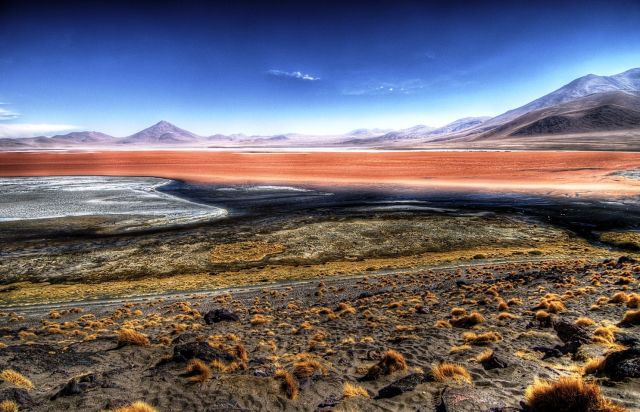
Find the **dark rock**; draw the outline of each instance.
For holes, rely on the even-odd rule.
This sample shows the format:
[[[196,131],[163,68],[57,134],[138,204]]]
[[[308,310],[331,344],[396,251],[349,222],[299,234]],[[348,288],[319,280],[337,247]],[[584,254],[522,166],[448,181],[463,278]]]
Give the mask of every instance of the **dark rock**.
[[[591,336],[588,330],[582,327],[561,319],[552,321],[553,327],[557,334],[560,339],[561,340],[566,343],[570,342],[589,343],[591,340]]]
[[[333,396],[332,396],[322,401],[318,406],[318,408],[332,408],[334,407],[338,404],[340,400],[337,398]]]
[[[457,280],[456,282],[456,286],[460,288],[460,287],[468,285],[468,283],[466,281],[462,280]]]
[[[461,388],[447,387],[441,392],[440,401],[436,408],[437,412],[484,412],[506,410],[507,405],[500,401],[495,400],[494,394],[489,391],[481,390],[468,387]]]
[[[419,306],[416,310],[415,313],[418,314],[428,314],[430,313],[428,309],[423,306]]]
[[[639,341],[638,339],[627,334],[616,332],[614,334],[616,342],[624,346],[629,347],[635,347],[638,345]]]
[[[602,373],[614,379],[633,378],[640,377],[640,348],[631,348],[625,350],[613,352],[607,355],[603,364]]]
[[[23,408],[28,408],[33,407],[35,403],[28,392],[24,389],[12,388],[7,388],[0,391],[0,401],[4,401],[6,400],[13,401]]]
[[[210,324],[217,323],[223,321],[231,321],[236,322],[240,320],[239,316],[233,312],[226,309],[216,309],[208,312],[204,315],[204,319],[206,324]]]
[[[413,391],[419,384],[433,380],[431,376],[423,373],[413,373],[402,378],[379,390],[378,394],[375,399],[385,399],[394,397],[406,392]]]
[[[63,385],[61,389],[56,392],[50,399],[53,400],[57,399],[59,397],[63,397],[76,395],[81,394],[83,390],[76,378],[73,378],[64,385]]]
[[[565,354],[560,350],[559,350],[557,346],[552,348],[551,347],[539,346],[535,346],[531,348],[532,350],[544,353],[544,355],[542,359],[545,359],[555,357],[561,357]]]
[[[485,370],[488,370],[500,368],[506,368],[508,365],[506,361],[494,351],[493,351],[490,357],[482,362],[482,365]]]
[[[621,266],[621,265],[625,264],[630,263],[632,264],[637,262],[637,260],[628,256],[620,256],[617,261],[617,265]]]
[[[206,362],[210,362],[214,360],[219,360],[227,362],[231,362],[234,358],[226,353],[218,349],[212,347],[206,342],[188,342],[186,343],[175,345],[172,360],[178,362],[187,362],[195,358],[199,359]]]

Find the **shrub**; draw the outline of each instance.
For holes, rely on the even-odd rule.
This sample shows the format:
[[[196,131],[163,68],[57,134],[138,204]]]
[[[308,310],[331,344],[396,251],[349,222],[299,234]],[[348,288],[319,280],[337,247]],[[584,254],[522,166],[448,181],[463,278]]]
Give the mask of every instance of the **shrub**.
[[[367,390],[360,386],[346,382],[345,382],[343,386],[343,398],[360,397],[369,398],[370,396]]]
[[[588,317],[579,317],[575,322],[576,325],[581,326],[593,326],[596,322],[590,318]]]
[[[461,365],[447,362],[443,362],[432,368],[432,374],[435,379],[440,382],[448,382],[452,381],[457,382],[464,382],[471,383],[471,376],[465,367]]]
[[[319,361],[311,359],[306,360],[302,360],[293,364],[293,374],[299,379],[308,378],[314,375],[317,371],[323,369]]]
[[[626,303],[629,299],[629,298],[625,292],[617,292],[609,299],[609,303]]]
[[[468,315],[464,315],[456,318],[454,318],[449,321],[452,326],[457,327],[468,328],[476,325],[485,321],[484,316],[478,312],[474,311]]]
[[[603,397],[599,387],[595,384],[587,383],[583,381],[581,377],[561,377],[557,381],[553,382],[544,381],[536,379],[533,384],[526,389],[525,396],[525,401],[531,412],[564,411],[577,411],[622,412],[627,410],[607,400]]]
[[[502,336],[497,332],[493,331],[486,332],[477,334],[473,332],[467,332],[463,333],[462,337],[465,342],[477,345],[484,345],[489,343],[496,342],[502,340]]]
[[[15,401],[11,400],[5,400],[1,402],[0,403],[0,412],[18,412],[19,410],[18,405]]]
[[[204,362],[198,359],[192,359],[187,365],[186,370],[186,374],[189,376],[188,381],[193,382],[205,382],[211,378],[212,373],[210,367]]]
[[[274,375],[275,378],[281,381],[281,387],[285,392],[287,397],[292,400],[296,400],[299,391],[298,384],[294,377],[287,371],[283,369],[277,369]]]
[[[631,311],[626,311],[621,322],[622,325],[639,325],[640,323],[640,310],[629,310]]]
[[[141,346],[149,346],[150,342],[147,336],[132,329],[123,328],[118,331],[118,346],[120,347],[128,345]]]
[[[158,410],[150,405],[142,401],[136,401],[130,405],[116,409],[114,412],[158,412]]]
[[[360,380],[374,380],[381,376],[389,375],[395,372],[407,369],[407,365],[403,355],[393,350],[386,351],[378,363],[370,367],[365,376]]]
[[[0,374],[0,379],[15,387],[21,388],[29,390],[34,389],[34,386],[31,380],[27,378],[18,372],[14,370],[10,369],[4,369]]]

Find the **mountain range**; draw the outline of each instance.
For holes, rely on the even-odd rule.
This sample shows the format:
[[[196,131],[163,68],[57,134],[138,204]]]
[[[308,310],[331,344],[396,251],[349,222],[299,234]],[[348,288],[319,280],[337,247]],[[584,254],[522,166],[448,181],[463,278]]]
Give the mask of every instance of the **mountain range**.
[[[371,129],[358,129],[341,135],[321,136],[294,134],[286,134],[267,136],[247,136],[242,134],[201,136],[176,126],[166,121],[161,121],[148,128],[126,137],[115,137],[95,131],[76,132],[48,137],[43,136],[31,138],[0,138],[0,150],[28,150],[70,148],[110,148],[121,149],[141,147],[306,147],[313,146],[336,147],[373,147],[378,148],[393,147],[463,147],[468,146],[490,148],[529,144],[535,148],[551,140],[554,148],[575,148],[577,144],[595,140],[602,149],[609,141],[613,145],[627,144],[625,149],[640,150],[640,68],[635,68],[613,76],[601,76],[590,74],[576,79],[562,87],[531,102],[495,117],[467,117],[438,128],[421,125],[399,130]]]

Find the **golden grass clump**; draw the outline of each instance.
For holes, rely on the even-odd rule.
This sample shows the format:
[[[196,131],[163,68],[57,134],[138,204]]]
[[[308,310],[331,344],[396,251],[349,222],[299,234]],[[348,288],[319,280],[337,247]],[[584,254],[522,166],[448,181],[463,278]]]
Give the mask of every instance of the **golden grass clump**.
[[[135,346],[149,346],[150,344],[149,338],[145,335],[132,329],[122,328],[117,332],[118,340],[118,346],[132,345]]]
[[[187,365],[186,370],[186,374],[189,376],[188,379],[189,382],[198,382],[203,383],[210,379],[212,375],[211,369],[206,363],[199,359],[192,359]]]
[[[626,303],[627,307],[634,309],[636,309],[640,308],[640,294],[636,293],[631,293],[633,294],[628,295],[628,300]]]
[[[449,320],[450,324],[455,327],[459,327],[466,328],[474,326],[485,321],[485,319],[483,315],[476,311],[475,311],[467,315],[463,315]]]
[[[466,313],[466,309],[459,307],[454,307],[456,308],[452,308],[451,313],[452,316],[458,316],[465,315]]]
[[[603,343],[607,344],[615,342],[615,337],[614,332],[618,331],[618,327],[614,325],[608,325],[602,326],[597,328],[594,332],[594,336],[593,341],[596,342]]]
[[[435,380],[441,382],[464,382],[471,383],[471,376],[465,367],[461,365],[453,363],[447,362],[442,362],[432,368],[432,374]]]
[[[508,312],[500,312],[497,317],[498,320],[509,320],[516,319],[519,317],[516,315],[512,314]]]
[[[492,331],[486,332],[477,334],[473,332],[467,332],[463,333],[462,337],[465,342],[476,345],[483,345],[502,340],[502,336],[498,332]]]
[[[624,315],[621,323],[627,325],[636,325],[640,324],[640,310],[628,310],[630,311],[626,311]]]
[[[360,386],[347,382],[345,382],[343,386],[343,397],[345,398],[358,397],[369,398],[370,396],[367,390]]]
[[[158,412],[158,410],[152,406],[142,401],[137,401],[127,406],[116,409],[114,412]]]
[[[262,315],[260,314],[256,314],[251,318],[250,323],[255,326],[265,324],[271,322],[271,317]]]
[[[308,378],[314,375],[318,371],[322,369],[322,365],[317,360],[311,359],[306,359],[298,362],[294,363],[293,368],[293,374],[299,379],[303,379]]]
[[[450,348],[449,353],[450,354],[454,354],[464,352],[470,350],[472,347],[469,345],[464,344],[466,345],[453,346]]]
[[[592,319],[588,317],[584,317],[584,316],[577,319],[576,318],[575,324],[579,326],[584,326],[586,327],[595,325],[596,322]]]
[[[34,386],[31,380],[27,378],[23,375],[16,371],[11,369],[4,369],[0,374],[0,380],[4,381],[12,386],[28,390],[34,389]]]
[[[609,303],[626,303],[629,299],[628,295],[624,292],[617,292],[609,299]]]
[[[485,362],[491,359],[494,353],[492,349],[486,349],[475,357],[476,362],[481,363]]]
[[[451,323],[447,320],[437,320],[435,324],[435,327],[438,328],[450,328],[452,327]]]
[[[407,366],[406,361],[403,355],[393,350],[385,352],[380,361],[369,368],[363,380],[374,380],[381,376],[389,375],[398,371],[406,370]]]
[[[285,391],[286,395],[289,399],[294,400],[297,398],[299,389],[298,384],[292,374],[287,371],[283,369],[277,369],[274,375],[275,378],[281,381],[281,388]]]
[[[621,412],[626,411],[626,409],[604,398],[598,385],[585,382],[579,377],[560,377],[557,381],[551,382],[536,379],[533,384],[526,389],[525,396],[525,401],[531,412],[564,411],[587,411],[610,412]]]
[[[10,400],[5,400],[1,402],[0,403],[0,412],[18,412],[19,410],[18,404],[14,401]]]
[[[586,362],[583,368],[583,373],[586,374],[596,374],[602,370],[604,366],[605,362],[605,358],[591,358],[586,361]]]

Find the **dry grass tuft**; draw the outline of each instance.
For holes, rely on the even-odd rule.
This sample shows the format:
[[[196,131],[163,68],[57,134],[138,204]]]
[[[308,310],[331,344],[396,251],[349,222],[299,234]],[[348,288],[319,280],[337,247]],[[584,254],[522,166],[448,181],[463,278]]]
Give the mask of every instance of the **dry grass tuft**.
[[[343,397],[345,398],[358,397],[369,398],[370,396],[367,390],[360,386],[347,382],[345,382],[343,386]]]
[[[435,327],[438,328],[450,328],[452,327],[451,323],[447,320],[437,320],[435,324]]]
[[[502,336],[497,332],[493,331],[486,332],[477,334],[473,332],[467,332],[463,333],[462,337],[465,342],[476,345],[483,345],[502,340]]]
[[[461,365],[448,362],[443,362],[439,364],[432,368],[432,372],[433,376],[437,381],[442,382],[464,382],[471,383],[471,376],[465,367]]]
[[[403,355],[393,350],[390,350],[385,353],[379,362],[369,368],[366,374],[361,380],[374,380],[381,376],[389,375],[395,372],[405,370],[407,369],[407,365]]]
[[[158,412],[158,410],[150,405],[142,401],[136,401],[130,405],[116,409],[114,412]]]
[[[604,367],[605,362],[605,358],[591,358],[586,361],[586,362],[583,368],[583,373],[586,374],[596,374],[600,372]]]
[[[18,412],[19,410],[18,404],[15,401],[11,400],[5,400],[1,402],[0,403],[0,412]]]
[[[31,380],[27,378],[23,375],[16,371],[11,369],[4,369],[0,374],[0,379],[15,387],[31,390],[35,388]]]
[[[476,325],[485,321],[485,319],[483,315],[476,311],[475,311],[467,315],[460,316],[456,318],[453,318],[449,321],[452,326],[457,327],[468,328]]]
[[[475,359],[478,363],[482,363],[487,361],[491,359],[493,355],[493,350],[489,349],[487,349],[482,352],[475,357]]]
[[[211,368],[204,362],[198,359],[192,359],[187,365],[186,370],[186,374],[189,376],[188,379],[189,382],[198,382],[203,383],[210,379],[212,375]]]
[[[636,293],[633,293],[628,296],[629,298],[627,302],[626,303],[627,307],[634,309],[636,309],[640,308],[640,294]]]
[[[294,377],[287,371],[283,369],[277,369],[274,375],[275,378],[281,381],[281,385],[286,394],[289,399],[294,400],[297,398],[299,389],[298,384]]]
[[[588,317],[579,317],[575,322],[576,325],[581,326],[586,326],[584,327],[592,326],[596,323],[595,321]]]
[[[312,359],[302,360],[293,364],[293,374],[299,379],[303,379],[308,378],[314,375],[318,371],[322,370],[322,365],[317,360]]]
[[[471,349],[472,347],[469,345],[460,345],[458,346],[452,346],[449,351],[449,354],[454,354],[464,352]]]
[[[272,318],[271,317],[259,314],[256,314],[251,318],[250,323],[255,326],[265,324],[271,322]]]
[[[621,324],[628,325],[639,325],[640,323],[640,310],[629,310],[631,311],[626,311],[623,317]]]
[[[609,299],[609,303],[626,303],[629,299],[629,298],[625,292],[617,292]]]
[[[118,346],[134,345],[135,346],[149,346],[150,344],[149,338],[147,336],[132,329],[123,328],[117,332],[118,336]]]
[[[536,379],[533,384],[526,389],[525,396],[525,401],[531,412],[564,411],[587,411],[610,412],[622,412],[627,410],[607,400],[603,396],[599,387],[595,384],[585,382],[579,377],[561,377],[557,381],[553,382],[544,381]]]

